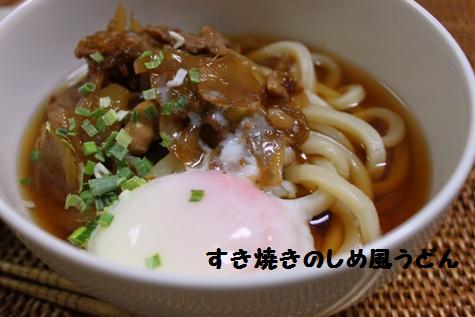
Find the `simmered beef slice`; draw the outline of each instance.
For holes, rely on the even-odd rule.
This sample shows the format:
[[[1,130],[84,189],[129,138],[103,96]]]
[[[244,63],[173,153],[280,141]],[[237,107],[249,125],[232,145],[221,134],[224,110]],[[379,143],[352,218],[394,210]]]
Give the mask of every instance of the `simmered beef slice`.
[[[131,31],[121,33],[99,32],[93,35],[81,39],[75,50],[75,56],[78,58],[90,58],[90,55],[99,52],[104,56],[105,60],[101,63],[101,67],[107,68],[111,68],[125,62],[131,62],[141,55],[144,51],[152,49],[158,46],[158,43],[150,36],[146,33],[138,33]]]
[[[225,55],[227,52],[230,44],[220,33],[210,26],[204,26],[199,33],[195,34],[182,32],[181,31],[164,26],[147,26],[142,30],[158,41],[164,44],[174,45],[176,43],[176,39],[170,35],[170,30],[180,34],[185,40],[185,42],[181,48],[193,54],[210,54],[214,56]]]
[[[40,152],[39,160],[34,166],[35,187],[43,188],[47,187],[53,196],[59,199],[64,199],[68,193],[76,193],[79,188],[79,172],[75,157],[72,150],[52,131],[48,131],[44,126],[41,132],[41,136],[37,139],[36,147]]]

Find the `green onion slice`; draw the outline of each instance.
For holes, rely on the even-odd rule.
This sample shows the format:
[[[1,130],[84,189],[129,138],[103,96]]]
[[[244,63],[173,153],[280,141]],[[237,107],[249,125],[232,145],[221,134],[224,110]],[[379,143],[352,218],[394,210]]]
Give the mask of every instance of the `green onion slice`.
[[[76,106],[75,113],[78,115],[87,117],[91,115],[91,111],[87,108],[81,107],[78,106],[77,108]]]
[[[23,185],[30,185],[32,182],[32,180],[28,178],[21,178],[20,180],[20,184]]]
[[[105,176],[98,179],[92,179],[88,181],[88,184],[93,195],[95,196],[99,196],[104,194],[115,190],[119,188],[121,181],[120,177],[116,175],[111,175],[113,176]]]
[[[30,156],[30,160],[33,162],[35,162],[39,160],[40,153],[39,149],[35,149],[31,152]]]
[[[151,88],[142,92],[142,97],[143,95],[144,100],[152,100],[156,99],[158,94],[158,90],[155,88]]]
[[[111,156],[115,158],[119,161],[123,161],[127,154],[128,154],[128,150],[121,145],[117,143],[116,143],[109,149],[108,154]]]
[[[160,145],[166,148],[168,148],[172,143],[172,139],[168,134],[164,133],[160,133],[161,141]]]
[[[68,137],[68,130],[66,128],[60,127],[56,129],[55,132],[56,135],[64,139]]]
[[[69,241],[74,245],[82,248],[86,248],[91,236],[97,225],[98,224],[92,223],[87,226],[83,226],[76,229],[68,238]]]
[[[155,105],[154,106],[153,104],[144,109],[144,113],[145,115],[148,119],[152,119],[158,115],[158,113],[156,109]]]
[[[100,214],[97,221],[100,226],[104,228],[106,228],[110,226],[114,217],[111,213],[107,212]]]
[[[111,126],[112,125],[116,122],[118,121],[118,116],[115,110],[111,109],[106,113],[102,116],[102,117],[107,125],[107,126]]]
[[[148,62],[144,62],[144,66],[149,70],[155,69],[155,68],[159,67],[162,62],[164,58],[163,52],[161,50],[159,53],[152,56],[148,56],[150,57],[150,61]]]
[[[98,149],[94,141],[87,141],[89,142],[84,142],[82,146],[83,151],[84,155],[88,156],[89,155],[95,154],[98,150]]]
[[[150,270],[154,270],[162,265],[161,260],[161,259],[159,254],[157,253],[153,255],[147,258],[146,258],[145,262],[146,268]]]
[[[94,174],[94,169],[96,164],[93,162],[89,160],[88,160],[85,165],[84,172],[86,175],[91,176]]]
[[[131,113],[130,121],[134,124],[136,124],[138,119],[138,112],[135,110],[134,109]]]
[[[97,63],[99,64],[103,62],[104,60],[104,59],[103,55],[99,52],[95,52],[95,53],[89,55],[91,59],[92,59]]]
[[[91,137],[95,136],[98,132],[98,131],[94,125],[87,119],[84,119],[81,124],[81,128],[85,131],[88,136]]]
[[[199,190],[193,189],[192,191],[191,189],[190,195],[189,202],[199,202],[203,199],[205,192],[204,190]]]
[[[132,142],[132,138],[129,134],[125,129],[121,129],[115,138],[116,142],[124,148],[127,149],[131,142]]]
[[[121,185],[121,189],[123,190],[127,190],[131,191],[146,184],[146,181],[143,179],[136,176],[134,176],[128,180],[124,181]]]
[[[80,95],[85,96],[95,91],[96,90],[96,86],[95,84],[91,82],[88,82],[82,85],[78,88],[78,91]]]
[[[191,82],[196,84],[201,82],[199,70],[196,68],[190,68],[188,72],[188,75]]]
[[[134,166],[138,176],[140,177],[144,177],[149,173],[153,166],[151,162],[145,157],[141,159],[139,158],[134,158],[132,161],[133,166]]]
[[[83,200],[79,195],[72,194],[68,194],[66,198],[64,209],[68,209],[72,207],[76,208],[78,211],[83,212],[85,211],[87,207],[85,202]]]
[[[162,111],[162,115],[171,115],[171,114],[179,111],[184,109],[188,106],[189,102],[188,98],[185,96],[180,96],[174,100],[168,101],[163,104]]]

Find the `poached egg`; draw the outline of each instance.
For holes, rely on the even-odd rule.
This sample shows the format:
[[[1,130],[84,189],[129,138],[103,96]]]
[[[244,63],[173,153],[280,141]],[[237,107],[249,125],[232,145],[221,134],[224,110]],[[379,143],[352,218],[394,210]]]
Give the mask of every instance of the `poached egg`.
[[[277,257],[290,248],[302,255],[313,249],[313,240],[305,216],[272,195],[261,191],[250,180],[216,171],[200,171],[192,170],[155,179],[122,197],[112,210],[115,218],[109,228],[97,228],[89,244],[89,251],[103,258],[130,266],[145,268],[145,260],[156,253],[160,254],[161,264],[156,270],[192,275],[233,274],[262,271],[258,268],[254,268],[255,259],[254,254],[258,248],[265,249],[269,247],[276,250]],[[233,253],[240,249],[246,250],[251,257],[246,268],[241,270],[235,269],[231,260]],[[209,264],[206,252],[215,252],[217,248],[229,253],[222,257],[222,266],[219,271]],[[200,201],[190,201],[192,189],[203,191],[204,195]]]

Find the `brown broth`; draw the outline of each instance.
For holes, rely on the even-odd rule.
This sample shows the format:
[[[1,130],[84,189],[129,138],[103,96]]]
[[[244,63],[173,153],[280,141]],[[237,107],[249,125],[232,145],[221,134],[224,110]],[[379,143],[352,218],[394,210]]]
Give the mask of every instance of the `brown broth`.
[[[413,215],[422,207],[429,197],[431,178],[431,164],[428,154],[428,147],[418,124],[407,108],[395,94],[380,82],[357,67],[348,63],[332,54],[328,54],[337,60],[342,67],[344,83],[355,83],[360,84],[365,88],[367,96],[361,107],[377,106],[387,108],[397,113],[403,118],[406,125],[406,140],[409,150],[409,169],[407,177],[401,186],[392,192],[381,197],[376,197],[375,202],[383,233],[388,232],[405,221]],[[65,238],[77,227],[91,219],[93,213],[81,214],[72,210],[64,210],[64,202],[54,198],[48,194],[48,188],[35,188],[34,184],[21,188],[26,199],[33,201],[36,207],[31,209],[31,213],[39,225],[51,233],[61,238]],[[21,148],[19,160],[19,169],[20,177],[32,178],[32,163],[30,159],[30,154],[34,148],[35,142],[45,118],[45,105],[43,105],[31,121],[29,130],[25,133]],[[267,37],[245,36],[231,37],[241,48],[245,52],[275,40]],[[329,224],[328,221],[310,226],[318,249]],[[389,160],[387,169],[391,169],[391,149],[388,153]],[[383,128],[375,125],[377,129]]]

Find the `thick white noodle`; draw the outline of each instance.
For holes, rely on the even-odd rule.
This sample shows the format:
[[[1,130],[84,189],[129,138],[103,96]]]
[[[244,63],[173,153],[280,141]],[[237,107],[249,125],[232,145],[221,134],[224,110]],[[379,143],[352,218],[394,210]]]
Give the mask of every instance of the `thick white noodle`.
[[[363,109],[353,114],[358,117],[368,122],[375,119],[378,119],[383,121],[387,127],[387,131],[382,137],[383,142],[386,147],[392,147],[398,144],[403,140],[405,136],[406,130],[404,122],[400,116],[392,111],[384,108],[374,107],[370,108]]]
[[[356,250],[361,248],[362,244],[361,240],[360,225],[357,218],[355,216],[341,201],[337,201],[331,206],[330,210],[333,215],[337,216],[342,223],[344,230],[344,238],[342,243],[337,252],[341,255],[347,253],[351,250]]]
[[[301,197],[294,199],[287,200],[285,199],[281,199],[281,202],[286,205],[293,210],[297,210],[303,214],[306,221],[310,221],[313,217],[327,211],[330,207],[335,201],[335,197],[332,195],[322,190],[316,190],[316,191],[306,196]],[[294,184],[299,182],[291,180]]]
[[[338,200],[345,204],[357,218],[360,224],[363,242],[368,242],[380,237],[380,228],[378,215],[373,203],[363,192],[353,185],[337,174],[323,167],[307,164],[303,164],[290,167],[285,174],[285,178],[295,183],[302,183],[313,184],[323,191],[332,195]]]
[[[342,132],[335,128],[331,126],[323,124],[320,124],[312,126],[312,130],[313,130],[322,134],[323,134],[344,146],[350,150],[350,151],[355,152],[355,149],[351,142]]]
[[[305,149],[307,147],[306,142],[312,142],[313,139],[320,138],[326,139],[329,142],[333,142],[335,146],[339,146],[346,156],[350,164],[351,171],[350,174],[350,182],[357,187],[362,191],[371,199],[373,198],[373,188],[370,176],[365,166],[357,156],[351,151],[339,143],[332,139],[324,135],[317,132],[311,131],[307,140],[307,141],[302,144],[302,149]]]
[[[318,155],[322,156],[327,159],[332,163],[336,170],[339,175],[348,180],[350,176],[350,164],[346,155],[344,151],[338,146],[333,142],[330,141],[326,138],[321,137],[312,133],[310,137],[302,144],[301,149],[305,154],[312,155]]]
[[[316,77],[311,54],[307,47],[298,42],[288,41],[279,41],[263,47],[247,55],[252,60],[257,63],[261,63],[270,58],[286,55],[290,55],[294,57],[298,66],[298,74],[294,74],[295,77],[306,90],[315,91]]]
[[[343,88],[344,92],[343,94],[336,98],[327,99],[327,102],[331,104],[335,109],[343,111],[351,109],[357,107],[363,101],[366,96],[366,93],[364,89],[361,85],[350,85]]]
[[[322,98],[316,94],[310,91],[306,90],[305,89],[305,94],[307,98],[307,100],[310,105],[323,107],[326,108],[331,108],[333,107],[329,104]]]
[[[329,56],[317,53],[311,53],[313,63],[317,66],[324,68],[327,72],[324,84],[332,88],[336,87],[340,84],[342,77],[342,71],[339,65],[336,61],[329,57]]]
[[[326,108],[309,105],[303,108],[302,111],[309,122],[310,126],[317,124],[325,124],[330,125],[352,136],[365,146],[367,160],[366,165],[369,173],[373,180],[378,180],[384,171],[384,168],[386,164],[386,150],[383,142],[377,131],[370,125],[364,121],[350,114]]]
[[[303,214],[305,221],[308,222],[314,217],[329,209],[331,205],[333,205],[336,199],[331,195],[320,189],[319,189],[314,192],[306,196],[290,200],[282,199],[282,203],[285,204],[294,210],[298,210],[298,212]],[[327,159],[321,158],[312,160],[314,164],[322,167],[327,169],[333,173],[336,173],[336,170],[332,164]]]

